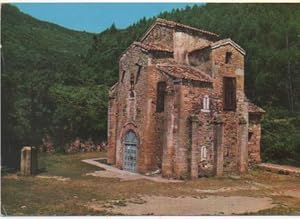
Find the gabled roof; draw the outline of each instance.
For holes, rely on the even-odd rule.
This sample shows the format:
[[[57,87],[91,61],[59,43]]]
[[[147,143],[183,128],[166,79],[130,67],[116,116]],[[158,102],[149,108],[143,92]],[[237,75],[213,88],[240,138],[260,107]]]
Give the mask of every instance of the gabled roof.
[[[181,28],[192,31],[204,34],[210,36],[215,37],[219,37],[219,35],[218,34],[207,31],[193,27],[187,25],[181,24],[176,22],[163,19],[159,18],[158,17],[154,23],[143,36],[140,41],[143,41],[153,29],[156,25],[169,26],[167,27],[174,28]]]
[[[148,51],[156,51],[167,52],[171,53],[174,51],[169,49],[168,48],[161,45],[157,45],[146,43],[148,44],[139,42],[134,42],[133,44],[142,48]]]
[[[171,65],[159,64],[155,67],[159,70],[172,77],[179,79],[184,79],[197,81],[208,82],[212,82],[212,78],[210,76],[203,72],[195,68],[189,66],[183,65]]]
[[[255,113],[262,114],[266,112],[261,108],[256,105],[252,102],[246,97],[245,100],[246,101],[248,102],[248,112],[251,113]]]
[[[222,46],[228,45],[229,44],[231,45],[241,53],[244,55],[246,54],[245,50],[240,46],[233,41],[229,38],[225,39],[223,39],[215,42],[211,44],[211,48],[213,49],[218,48]]]

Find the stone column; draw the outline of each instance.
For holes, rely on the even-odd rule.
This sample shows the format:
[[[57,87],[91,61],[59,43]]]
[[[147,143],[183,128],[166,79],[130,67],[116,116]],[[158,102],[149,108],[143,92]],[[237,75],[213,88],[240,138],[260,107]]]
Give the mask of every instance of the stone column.
[[[240,173],[244,173],[247,172],[248,168],[248,128],[246,119],[242,117],[240,117],[239,120],[238,140],[239,144],[239,160],[238,164],[239,170]]]
[[[216,176],[220,176],[223,175],[223,166],[224,154],[223,135],[223,122],[221,118],[220,117],[216,117],[213,121],[214,125],[214,173]]]
[[[174,112],[174,91],[172,88],[168,88],[165,95],[164,120],[165,133],[163,143],[163,149],[162,170],[162,175],[163,177],[167,177],[169,178],[173,176],[173,165],[174,165],[173,161],[174,143],[173,139],[174,121],[175,117]]]
[[[116,160],[116,140],[115,142],[116,134],[116,110],[115,99],[114,97],[110,97],[108,107],[108,119],[107,123],[108,137],[108,163],[111,164],[115,164]]]
[[[191,137],[192,135],[191,144],[191,172],[190,174],[192,179],[194,179],[198,178],[199,173],[198,166],[198,159],[199,155],[198,146],[198,141],[199,125],[201,125],[197,116],[196,115],[192,115],[189,119],[191,123]]]
[[[190,152],[188,147],[189,145],[190,136],[188,136],[189,127],[188,126],[188,122],[189,114],[186,108],[184,99],[186,94],[187,89],[186,91],[185,85],[184,87],[181,81],[179,83],[175,85],[176,94],[175,103],[177,106],[178,113],[176,117],[177,128],[176,139],[175,166],[174,170],[175,174],[175,177],[179,179],[186,179],[189,177],[190,173],[189,167],[190,163],[188,156]]]
[[[34,147],[26,146],[22,148],[21,153],[21,165],[20,169],[21,171],[21,175],[25,176],[29,176],[37,173],[38,166],[37,161],[37,149]]]

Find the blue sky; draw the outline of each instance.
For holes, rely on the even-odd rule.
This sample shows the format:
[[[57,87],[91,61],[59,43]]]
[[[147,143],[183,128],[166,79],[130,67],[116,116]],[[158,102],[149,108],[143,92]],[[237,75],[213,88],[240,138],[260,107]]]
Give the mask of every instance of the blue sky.
[[[194,4],[180,3],[19,3],[15,5],[23,12],[41,20],[48,21],[71,29],[96,33],[104,30],[109,27],[114,23],[119,28],[124,28],[144,17],[144,16],[148,18],[157,15],[161,12],[166,11],[170,11],[175,8],[183,8],[187,5],[191,6]]]

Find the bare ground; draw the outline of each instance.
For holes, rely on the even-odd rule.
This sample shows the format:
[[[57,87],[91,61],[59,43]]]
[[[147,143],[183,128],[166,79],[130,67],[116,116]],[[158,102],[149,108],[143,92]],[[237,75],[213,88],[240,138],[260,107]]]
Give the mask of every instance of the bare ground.
[[[46,172],[34,177],[23,177],[13,174],[3,176],[1,180],[2,186],[1,196],[2,202],[2,214],[4,208],[7,215],[143,215],[230,215],[234,214],[285,215],[300,215],[300,178],[272,173],[260,170],[252,170],[247,174],[240,177],[232,177],[228,176],[216,178],[204,178],[177,183],[173,182],[167,183],[138,178],[128,181],[123,181],[115,175],[99,176],[100,168],[82,163],[81,160],[96,157],[105,157],[105,153],[84,153],[73,155],[40,155],[40,167],[46,168]]]
[[[261,198],[241,196],[231,196],[227,197],[221,196],[208,196],[204,198],[188,197],[179,197],[175,198],[163,196],[144,196],[140,198],[145,203],[132,203],[130,199],[124,206],[109,206],[111,212],[115,214],[136,215],[208,215],[221,215],[242,214],[250,212],[257,212],[257,211],[271,208],[275,206],[272,202],[272,199],[267,197]],[[88,207],[99,210],[100,209],[104,210],[104,208],[108,206],[92,203]]]

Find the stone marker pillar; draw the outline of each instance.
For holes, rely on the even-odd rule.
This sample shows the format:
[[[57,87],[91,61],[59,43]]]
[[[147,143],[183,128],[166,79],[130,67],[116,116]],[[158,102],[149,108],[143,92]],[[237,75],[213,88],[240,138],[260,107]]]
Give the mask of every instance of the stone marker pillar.
[[[37,173],[38,166],[37,163],[37,149],[34,147],[26,146],[22,148],[21,153],[21,175],[25,176],[29,176]]]

